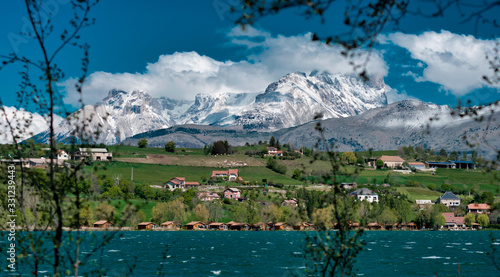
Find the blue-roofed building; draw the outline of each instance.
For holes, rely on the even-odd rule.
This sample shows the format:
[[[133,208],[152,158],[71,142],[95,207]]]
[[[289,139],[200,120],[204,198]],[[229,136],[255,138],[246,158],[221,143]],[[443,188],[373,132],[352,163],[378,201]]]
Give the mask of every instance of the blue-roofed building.
[[[447,191],[437,199],[436,203],[439,204],[443,204],[448,207],[455,207],[460,205],[461,199],[451,192],[449,191]]]
[[[426,166],[426,168],[452,168],[454,169],[456,165],[453,162],[449,161],[447,162],[425,162]]]
[[[460,169],[475,169],[475,163],[471,161],[453,161],[451,160],[449,161],[455,163],[455,168]]]

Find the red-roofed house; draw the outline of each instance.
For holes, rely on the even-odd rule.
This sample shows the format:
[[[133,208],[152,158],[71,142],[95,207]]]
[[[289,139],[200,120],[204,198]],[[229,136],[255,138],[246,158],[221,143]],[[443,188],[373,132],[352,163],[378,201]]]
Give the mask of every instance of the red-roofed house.
[[[229,188],[224,191],[224,198],[235,199],[239,199],[241,196],[241,192],[236,188]]]
[[[174,178],[165,183],[163,187],[168,188],[172,191],[176,189],[180,189],[183,191],[190,188],[195,188],[199,187],[200,184],[197,182],[187,182],[185,181],[185,177],[174,177]]]
[[[472,203],[467,206],[467,211],[468,213],[472,213],[483,214],[481,213],[489,214],[490,212],[490,205],[482,203]]]
[[[445,227],[449,229],[458,229],[465,228],[465,226],[464,217],[455,217],[454,213],[442,213],[446,220],[446,225]]]
[[[384,155],[377,159],[383,161],[386,166],[391,168],[400,167],[401,167],[405,160],[398,156],[390,156]]]
[[[236,181],[239,176],[238,175],[238,169],[230,169],[227,171],[213,171],[212,174],[211,178],[215,177],[228,178],[229,181]]]
[[[272,147],[266,147],[267,152],[268,151],[267,155],[270,156],[283,156],[283,151],[276,149],[278,148]]]

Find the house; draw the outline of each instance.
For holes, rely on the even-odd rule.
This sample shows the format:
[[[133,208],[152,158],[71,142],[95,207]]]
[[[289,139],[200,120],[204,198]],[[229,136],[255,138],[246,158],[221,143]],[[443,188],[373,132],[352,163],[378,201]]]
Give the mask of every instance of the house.
[[[437,162],[427,161],[429,162],[425,162],[426,168],[455,168],[455,163],[451,162]]]
[[[157,226],[152,222],[142,222],[138,224],[138,230],[151,230]]]
[[[424,207],[428,205],[433,205],[434,203],[430,200],[415,200],[415,202],[421,210],[426,208]]]
[[[50,167],[50,164],[51,160],[43,157],[39,158],[32,158],[28,159],[29,161],[29,167],[32,168],[46,168]],[[54,159],[53,162],[55,166],[64,166],[65,162],[65,160],[60,160]]]
[[[186,182],[186,181],[185,177],[175,177],[173,178],[164,184],[165,189],[166,188],[168,188],[172,191],[176,189],[180,189],[183,191],[184,191],[190,188],[196,188],[200,186],[201,185],[197,182]]]
[[[198,221],[192,221],[194,222],[189,222],[189,223],[185,225],[186,229],[191,230],[196,230],[204,228],[204,224],[202,222]]]
[[[179,226],[173,221],[167,221],[165,222],[160,225],[162,229],[173,230],[178,230],[179,228]]]
[[[60,160],[68,160],[69,158],[69,154],[64,150],[61,149],[57,151],[57,159]]]
[[[465,228],[464,217],[455,217],[454,213],[442,213],[446,220],[446,225],[443,227],[450,229],[460,229]]]
[[[271,227],[272,225],[272,230],[276,230],[276,231],[280,230],[284,230],[286,226],[287,225],[283,222],[277,222],[275,223],[270,223],[272,224]]]
[[[439,204],[443,204],[448,207],[455,207],[460,205],[461,199],[455,195],[451,192],[447,191],[449,192],[446,192],[437,199],[436,203]]]
[[[198,198],[202,201],[206,202],[210,202],[215,200],[219,200],[220,198],[220,197],[217,193],[213,192],[201,192],[198,194]]]
[[[224,198],[235,199],[237,199],[241,197],[241,193],[239,189],[235,188],[227,188],[224,192]]]
[[[294,207],[298,206],[297,201],[295,198],[293,198],[289,200],[284,200],[281,202],[281,206],[287,206],[291,207],[294,206]]]
[[[112,159],[112,153],[108,153],[107,149],[105,148],[79,148],[79,150],[75,153],[74,158],[75,160],[79,160],[84,159],[88,157],[93,161],[111,161]]]
[[[398,156],[390,156],[384,155],[377,159],[383,161],[386,166],[391,168],[400,167],[401,167],[405,160]]]
[[[293,227],[293,229],[298,231],[309,230],[315,230],[315,225],[307,222],[301,222],[296,224]]]
[[[210,230],[227,230],[227,225],[224,223],[213,222],[208,225]]]
[[[106,220],[100,220],[96,221],[93,225],[94,227],[99,228],[109,228],[114,226],[115,225],[111,222]]]
[[[246,223],[241,223],[233,221],[232,221],[228,223],[227,224],[227,228],[230,230],[240,230],[238,231],[244,230],[248,230],[250,229],[250,225]]]
[[[272,147],[266,147],[268,157],[269,156],[283,156],[283,151],[276,149],[278,148]]]
[[[230,169],[226,171],[212,171],[212,173],[211,177],[214,178],[214,177],[227,178],[229,182],[230,181],[237,181],[238,177],[239,177],[238,173],[238,169]]]
[[[365,200],[371,203],[374,202],[379,202],[379,199],[378,194],[374,193],[369,189],[365,188],[361,188],[354,191],[349,194],[350,196],[355,197],[359,200],[363,201],[364,200]]]
[[[470,213],[483,214],[481,213],[488,214],[490,213],[490,205],[482,203],[472,203],[467,206],[467,212]]]
[[[367,225],[367,226],[369,230],[379,230],[383,227],[381,225],[375,222],[372,222]]]
[[[408,167],[412,167],[416,169],[417,170],[424,170],[426,167],[425,163],[421,162],[408,162]]]
[[[256,231],[263,231],[267,230],[267,225],[263,222],[259,222],[257,223],[252,225],[252,229]]]
[[[458,169],[475,169],[475,163],[471,161],[457,161],[451,160],[448,162],[451,162],[455,164],[455,168]]]

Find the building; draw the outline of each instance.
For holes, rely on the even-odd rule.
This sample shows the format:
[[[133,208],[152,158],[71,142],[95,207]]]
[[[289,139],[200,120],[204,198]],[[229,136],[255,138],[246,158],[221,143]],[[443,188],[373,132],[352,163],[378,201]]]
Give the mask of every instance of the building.
[[[485,214],[489,214],[490,212],[490,205],[482,203],[472,203],[467,206],[467,213]]]
[[[212,173],[211,177],[214,178],[214,177],[227,178],[228,181],[235,181],[237,180],[239,176],[238,173],[238,169],[230,169],[226,171],[212,171]]]
[[[426,168],[447,168],[454,169],[455,167],[455,163],[451,162],[434,162],[430,161],[432,162],[425,162]]]
[[[352,183],[341,183],[340,187],[344,189],[350,190],[351,189],[356,189],[358,185],[358,184],[354,182]]]
[[[298,231],[309,230],[315,230],[315,225],[307,222],[301,222],[296,224],[293,227],[293,229]]]
[[[402,165],[405,161],[405,160],[398,156],[390,156],[384,155],[377,159],[383,161],[385,166],[392,168],[398,167],[402,167]]]
[[[162,229],[173,230],[178,230],[179,228],[177,224],[173,221],[167,221],[165,222],[160,225]]]
[[[111,161],[112,159],[112,153],[108,153],[107,149],[105,148],[79,148],[79,150],[75,153],[74,158],[76,160],[86,159],[88,156],[93,161]]]
[[[209,229],[212,230],[227,230],[227,225],[224,223],[213,222],[209,224]]]
[[[68,160],[69,158],[69,154],[64,150],[61,149],[57,151],[57,159],[60,160]]]
[[[152,222],[143,222],[138,224],[138,230],[151,230],[156,227],[154,223]]]
[[[294,198],[293,198],[289,200],[284,200],[281,202],[281,206],[285,206],[294,207],[298,206],[297,200]]]
[[[186,224],[186,229],[191,230],[195,230],[202,229],[204,228],[204,224],[202,222],[198,221],[192,221],[194,222],[189,222],[191,223]]]
[[[438,204],[443,204],[448,207],[455,207],[460,205],[461,199],[455,195],[451,192],[446,192],[438,198],[436,202]]]
[[[460,229],[465,228],[465,226],[464,217],[455,217],[454,213],[442,213],[446,220],[446,225],[443,227],[450,229]]]
[[[408,167],[412,167],[416,169],[417,170],[422,170],[426,169],[426,167],[425,163],[419,162],[408,162]]]
[[[217,193],[213,192],[201,192],[198,194],[198,198],[202,201],[206,202],[210,202],[215,200],[219,200],[220,198],[220,197]]]
[[[241,193],[239,189],[235,188],[227,188],[224,192],[224,198],[235,199],[237,199],[241,197]]]
[[[50,167],[50,161],[52,160],[42,157],[40,158],[30,158],[29,161],[29,167],[32,168],[46,168]],[[53,160],[54,166],[64,166],[65,162],[65,160],[61,160],[55,159]]]
[[[283,156],[283,151],[276,149],[278,148],[272,147],[266,147],[268,157],[269,156]]]
[[[377,194],[373,192],[369,189],[365,188],[361,188],[354,191],[349,194],[350,196],[355,197],[359,200],[361,201],[365,200],[371,203],[374,202],[379,202],[379,199],[378,194]]]
[[[109,228],[114,226],[115,225],[111,222],[106,220],[100,220],[96,221],[93,225],[94,227],[99,228]]]
[[[458,169],[475,169],[475,163],[471,161],[457,161],[451,160],[448,162],[451,162],[455,164],[455,168]]]
[[[201,185],[197,182],[186,182],[185,177],[175,177],[173,178],[164,184],[164,187],[169,189],[172,191],[176,189],[180,189],[183,191],[184,191],[191,188],[197,188]]]
[[[425,207],[425,206],[429,205],[433,205],[432,201],[430,200],[415,200],[415,202],[419,207],[420,209],[424,209]]]

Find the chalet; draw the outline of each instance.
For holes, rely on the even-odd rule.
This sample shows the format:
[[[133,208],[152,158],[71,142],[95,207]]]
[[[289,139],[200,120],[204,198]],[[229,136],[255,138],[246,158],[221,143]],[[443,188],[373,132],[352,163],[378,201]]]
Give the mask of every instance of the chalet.
[[[241,197],[241,193],[239,189],[235,188],[227,188],[224,192],[224,198],[235,199],[237,199]]]
[[[468,213],[485,214],[489,214],[490,212],[490,205],[481,203],[472,203],[467,206],[467,211]]]
[[[212,171],[212,173],[211,177],[214,178],[214,177],[227,178],[228,181],[237,181],[238,177],[239,177],[238,173],[238,169],[230,169],[226,171]]]
[[[448,162],[451,162],[455,164],[455,168],[458,169],[475,169],[475,163],[471,161],[457,161],[451,160]]]
[[[417,170],[424,170],[426,167],[425,163],[421,162],[408,162],[408,167],[412,168],[412,167],[416,169]]]
[[[287,225],[283,222],[277,222],[273,224],[272,225],[272,230],[276,230],[276,231],[280,230],[284,230],[286,226]]]
[[[373,192],[369,189],[365,188],[361,188],[354,191],[349,194],[350,196],[355,197],[359,200],[363,201],[364,200],[371,203],[374,202],[379,202],[379,199],[378,194],[377,194]]]
[[[96,221],[93,225],[94,227],[99,228],[109,228],[114,226],[115,225],[111,222],[106,220],[100,220]]]
[[[198,194],[198,198],[202,201],[206,202],[210,202],[215,200],[219,200],[220,198],[220,197],[217,193],[213,192],[201,192]]]
[[[449,192],[446,192],[437,199],[436,203],[439,204],[443,204],[448,207],[455,207],[460,205],[461,199],[455,195],[451,192],[447,191]]]
[[[372,222],[367,225],[367,226],[369,230],[379,230],[383,227],[381,225],[375,222]]]
[[[266,147],[268,157],[269,156],[283,156],[283,151],[276,149],[278,148],[272,147]]]
[[[208,225],[208,226],[210,230],[227,230],[227,225],[224,223],[213,222]]]
[[[425,162],[426,168],[455,168],[455,163],[451,162],[437,162],[427,161],[429,162]]]
[[[112,153],[108,153],[107,149],[105,148],[79,148],[79,149],[74,155],[74,159],[77,160],[85,159],[89,156],[92,161],[111,161],[112,159]]]
[[[197,188],[201,185],[197,182],[186,182],[186,181],[185,177],[175,177],[173,178],[164,184],[164,187],[169,189],[172,191],[176,189],[180,189],[183,191],[184,191],[191,188]]]
[[[204,224],[202,222],[198,221],[192,221],[194,222],[189,222],[189,223],[185,225],[186,229],[190,230],[194,230],[203,229],[204,228]]]
[[[383,161],[386,166],[391,168],[400,167],[401,167],[405,160],[398,156],[390,156],[384,155],[377,159]]]
[[[262,222],[258,222],[258,223],[252,225],[252,229],[256,231],[262,231],[267,230],[267,226],[266,224]]]
[[[228,223],[227,224],[227,228],[230,230],[237,230],[239,231],[244,230],[248,230],[250,229],[250,225],[246,223],[241,223],[232,221]]]
[[[446,220],[446,224],[444,227],[448,229],[461,229],[465,227],[464,218],[465,217],[455,217],[454,213],[442,213]]]
[[[178,230],[179,228],[177,224],[173,221],[167,221],[165,222],[160,225],[162,229],[173,230]]]
[[[293,229],[298,231],[309,230],[315,230],[315,228],[314,224],[309,223],[305,222],[301,222],[296,224],[293,226]]]
[[[281,206],[285,206],[294,207],[298,206],[297,200],[294,198],[293,198],[289,200],[284,200],[281,202]]]
[[[142,222],[138,224],[138,230],[151,230],[157,226],[152,222]]]

